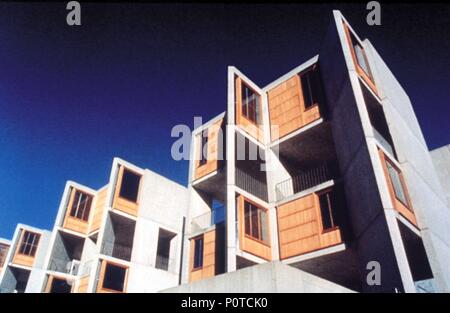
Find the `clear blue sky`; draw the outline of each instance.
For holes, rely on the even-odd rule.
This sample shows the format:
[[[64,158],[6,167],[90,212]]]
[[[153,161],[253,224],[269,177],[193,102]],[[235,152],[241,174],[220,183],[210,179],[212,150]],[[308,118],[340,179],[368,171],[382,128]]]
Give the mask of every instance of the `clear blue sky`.
[[[149,168],[183,184],[187,183],[187,162],[174,162],[170,156],[171,139],[169,130],[178,123],[192,125],[194,116],[201,116],[206,120],[226,110],[226,71],[228,65],[235,65],[260,85],[264,85],[317,54],[334,8],[340,9],[360,35],[370,39],[409,94],[430,149],[450,143],[449,109],[450,79],[449,6],[382,5],[382,26],[370,27],[365,24],[366,7],[362,4],[342,5],[160,5],[121,3],[111,5],[101,4],[82,4],[82,27],[70,27],[65,25],[66,12],[64,3],[0,3],[0,237],[11,237],[16,224],[20,222],[47,229],[52,228],[65,181],[70,179],[95,188],[106,185],[113,157],[117,156],[143,167]]]

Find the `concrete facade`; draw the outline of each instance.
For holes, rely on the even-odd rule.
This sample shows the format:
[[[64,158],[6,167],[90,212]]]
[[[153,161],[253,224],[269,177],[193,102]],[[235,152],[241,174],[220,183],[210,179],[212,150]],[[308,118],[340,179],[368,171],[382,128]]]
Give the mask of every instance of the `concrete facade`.
[[[328,30],[317,55],[264,87],[259,87],[233,65],[228,68],[228,98],[227,111],[214,119],[224,118],[224,124],[226,160],[211,173],[201,178],[195,173],[203,166],[196,158],[191,158],[189,180],[190,198],[185,246],[183,281],[187,285],[174,289],[181,291],[205,291],[213,289],[211,276],[235,277],[231,273],[243,268],[282,259],[282,263],[287,264],[353,290],[367,292],[448,292],[450,279],[448,275],[450,217],[446,195],[442,187],[448,189],[447,166],[449,158],[448,147],[431,152],[440,176],[435,170],[411,103],[407,95],[369,40],[362,40],[339,11],[334,11]],[[331,190],[345,199],[341,208],[334,209],[345,216],[338,228],[340,237],[333,243],[325,231],[315,236],[321,240],[321,248],[304,239],[292,257],[283,257],[289,249],[289,243],[308,231],[301,225],[294,228],[295,219],[305,220],[306,213],[298,213],[282,225],[280,214],[302,209],[292,203],[303,203],[308,196],[322,194]],[[278,139],[273,138],[274,126],[285,127],[271,123],[275,118],[283,122],[292,117],[294,97],[298,92],[292,88],[297,76],[301,77],[316,66],[320,66],[320,78],[325,99],[320,107],[320,116],[295,128]],[[217,223],[212,220],[202,228],[205,236],[218,224],[224,224],[226,240],[223,246],[214,248],[223,254],[224,268],[199,275],[205,283],[197,282],[199,269],[191,264],[201,256],[205,259],[209,255],[195,250],[195,238],[202,238],[201,231],[191,232],[188,227],[203,216],[216,213],[211,199],[219,201],[225,208],[225,218]],[[239,201],[241,197],[264,212],[267,230],[266,249],[259,238],[246,232],[254,215],[242,215]],[[338,175],[299,188],[309,174],[322,170],[319,162],[334,163],[338,169]],[[244,101],[243,88],[258,98],[256,122],[250,123],[241,117],[249,108],[239,107]],[[210,131],[211,121],[194,131],[191,146],[191,157],[199,155],[204,149],[199,138]],[[244,141],[244,149],[259,149],[262,159],[244,167],[238,157]],[[374,262],[379,265],[382,273],[379,283],[368,283],[367,278]],[[323,224],[317,223],[312,227],[323,228],[324,213],[319,211],[316,218]],[[300,107],[307,95],[300,80]],[[267,170],[261,176],[255,168],[254,164],[266,166]],[[245,285],[247,280],[236,273],[236,281]],[[279,119],[273,107],[278,105],[283,110]],[[247,106],[255,97],[245,99]],[[305,108],[303,119],[310,113]],[[223,178],[218,180],[218,173],[224,173]],[[263,226],[258,219],[258,231]],[[242,177],[242,170],[248,172]]]
[[[284,293],[350,293],[353,291],[308,273],[283,264],[275,261],[249,267],[244,269],[206,279],[196,282],[186,284],[160,291],[164,293],[200,293],[206,290],[211,293],[275,293],[279,292]]]
[[[60,292],[244,292],[450,292],[450,145],[429,152],[409,97],[369,40],[361,39],[339,11],[333,11],[331,20],[318,54],[262,88],[234,66],[228,67],[227,110],[192,131],[188,184],[187,188],[159,175],[118,158],[113,159],[109,180],[105,186],[97,190],[69,181],[65,187],[52,233],[19,224],[0,275],[0,291],[5,292]],[[23,228],[40,234],[41,238],[32,266],[23,266],[14,261]]]

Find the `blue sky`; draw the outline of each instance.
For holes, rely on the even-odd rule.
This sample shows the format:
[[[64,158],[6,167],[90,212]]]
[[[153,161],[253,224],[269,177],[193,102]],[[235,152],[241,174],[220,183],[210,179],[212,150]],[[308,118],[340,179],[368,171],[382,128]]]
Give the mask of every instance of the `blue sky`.
[[[361,37],[369,38],[410,96],[429,147],[433,148],[450,143],[449,109],[450,79],[449,6],[382,5],[382,26],[370,27],[365,23],[366,10],[363,4],[341,5],[161,5],[121,3],[111,4],[82,4],[82,27],[69,27],[65,24],[66,12],[64,3],[0,3],[0,237],[11,237],[16,224],[20,222],[51,229],[66,180],[72,180],[96,188],[106,185],[113,157],[118,156],[142,167],[149,168],[182,184],[187,184],[187,162],[172,161],[169,150],[174,140],[169,133],[175,124],[193,125],[193,116],[202,116],[205,121],[225,110],[226,103],[226,71],[228,65],[235,65],[258,84],[264,85],[317,54],[334,8],[340,9]]]

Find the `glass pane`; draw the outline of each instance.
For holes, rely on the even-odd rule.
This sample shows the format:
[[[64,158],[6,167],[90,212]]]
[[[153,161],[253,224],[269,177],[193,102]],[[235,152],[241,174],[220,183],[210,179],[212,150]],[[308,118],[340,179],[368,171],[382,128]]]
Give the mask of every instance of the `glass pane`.
[[[266,211],[260,209],[259,211],[260,211],[261,236],[261,240],[265,242],[268,240],[267,227],[267,216]]]
[[[200,239],[196,239],[194,245],[195,245],[194,250],[195,248],[194,257],[194,263],[193,267],[196,268],[202,267],[203,263],[203,238],[198,238]]]
[[[371,77],[371,75],[369,67],[366,60],[365,53],[362,47],[358,44],[357,43],[354,47],[355,52],[358,64],[369,77]]]
[[[387,166],[389,174],[394,190],[396,196],[398,200],[402,202],[403,204],[407,205],[407,202],[399,174],[395,168],[388,162],[387,161]]]

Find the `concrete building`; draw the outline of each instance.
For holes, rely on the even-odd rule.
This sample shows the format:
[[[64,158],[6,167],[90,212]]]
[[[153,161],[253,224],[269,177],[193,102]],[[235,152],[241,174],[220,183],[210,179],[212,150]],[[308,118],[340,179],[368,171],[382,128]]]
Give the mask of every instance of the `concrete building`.
[[[33,293],[40,292],[41,283],[45,275],[44,259],[47,251],[51,234],[49,231],[39,229],[26,225],[18,224],[15,231],[11,242],[1,241],[5,245],[9,245],[0,274],[0,293]]]
[[[5,255],[0,277],[0,287],[2,292],[266,292],[450,292],[450,180],[450,146],[429,152],[409,98],[369,40],[362,40],[339,11],[333,11],[331,22],[318,54],[266,86],[259,87],[235,67],[228,67],[228,95],[226,111],[193,131],[190,155],[188,188],[181,186],[149,170],[140,168],[118,158],[114,158],[109,180],[105,186],[97,190],[70,181],[66,184],[52,233],[19,224],[12,242],[0,241],[0,262]]]
[[[335,10],[319,54],[264,87],[259,87],[234,66],[228,68],[228,105],[226,111],[193,132],[188,188],[190,196],[183,266],[183,283],[190,283],[258,264],[280,260],[284,263],[355,291],[382,292],[450,291],[450,272],[447,267],[450,257],[450,211],[409,98],[369,40],[360,38],[339,11]],[[380,274],[379,281],[367,279],[378,269]],[[210,290],[212,284],[205,284],[206,289],[196,288],[196,292]]]
[[[179,278],[184,218],[187,205],[187,193],[186,188],[147,169],[142,169],[116,157],[113,162],[109,183],[97,191],[71,181],[67,182],[52,232],[34,230],[41,238],[36,240],[40,243],[35,256],[24,264],[18,256],[18,238],[29,238],[22,234],[26,226],[19,226],[5,264],[8,264],[0,279],[0,286],[5,293],[15,290],[29,292],[109,292],[153,292],[178,285]]]

